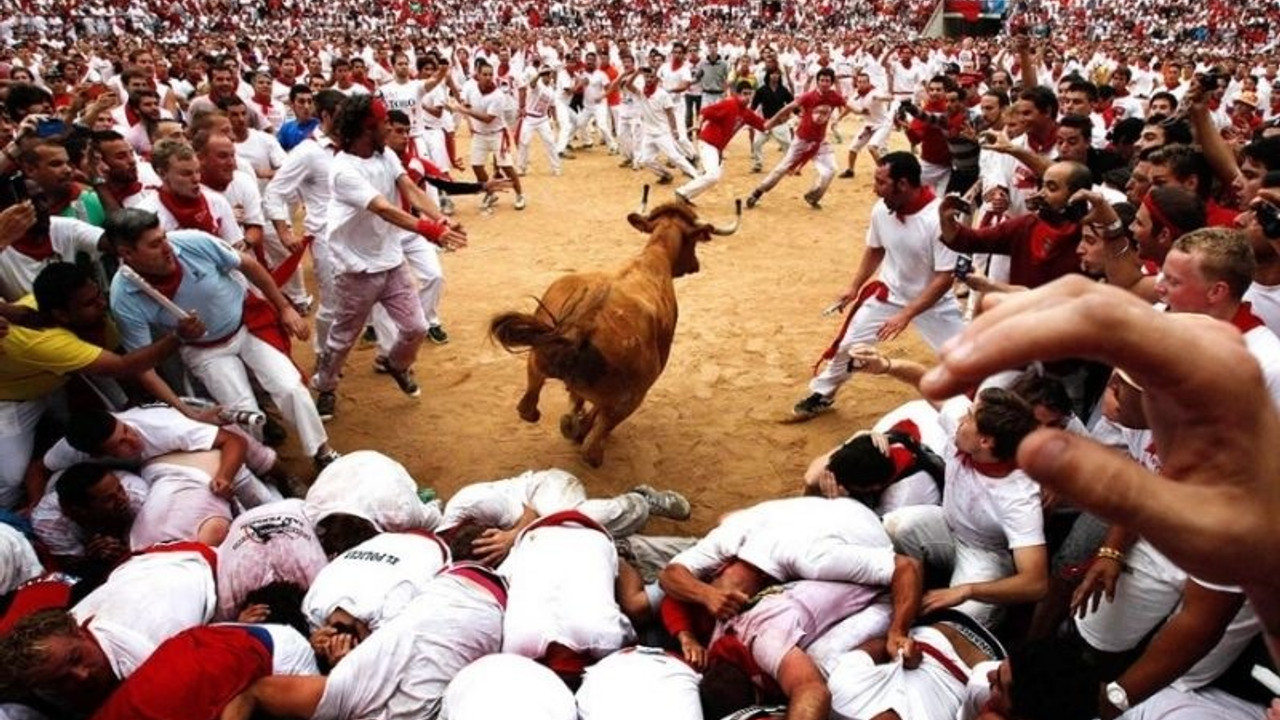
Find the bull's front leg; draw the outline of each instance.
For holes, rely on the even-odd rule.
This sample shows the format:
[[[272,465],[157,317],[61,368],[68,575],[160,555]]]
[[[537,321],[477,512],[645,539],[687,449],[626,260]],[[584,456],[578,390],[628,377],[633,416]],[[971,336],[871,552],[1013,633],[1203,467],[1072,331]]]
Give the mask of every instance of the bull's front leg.
[[[639,399],[624,405],[605,407],[596,405],[592,412],[593,421],[583,444],[582,452],[585,462],[592,467],[600,467],[603,461],[605,443],[612,430],[633,413],[639,404]]]
[[[540,420],[540,412],[538,406],[541,391],[546,381],[546,377],[537,366],[535,355],[532,351],[527,358],[527,385],[526,390],[517,406],[519,416],[526,422],[535,423]]]

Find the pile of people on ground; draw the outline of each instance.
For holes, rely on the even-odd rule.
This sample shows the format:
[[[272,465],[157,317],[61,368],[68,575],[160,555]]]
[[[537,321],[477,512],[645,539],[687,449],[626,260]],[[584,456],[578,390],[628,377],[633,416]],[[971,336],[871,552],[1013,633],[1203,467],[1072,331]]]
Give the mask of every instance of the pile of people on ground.
[[[0,694],[4,717],[187,718],[745,718],[1260,718],[1275,694],[1266,642],[1280,636],[1276,402],[1280,402],[1280,77],[1269,53],[1156,51],[1126,38],[1064,48],[1019,35],[980,42],[768,41],[736,35],[671,38],[649,28],[626,40],[529,34],[435,41],[306,36],[270,48],[243,37],[167,49],[147,43],[19,45],[9,58],[0,154],[0,592]],[[787,212],[766,193],[812,165],[807,213],[863,171],[874,177],[865,251],[833,306],[846,320],[791,414],[800,422],[827,415],[847,381],[885,375],[923,394],[811,462],[794,495],[729,509],[704,537],[645,535],[648,518],[688,519],[687,498],[649,485],[597,499],[565,470],[537,469],[433,498],[397,461],[371,449],[335,451],[327,435],[347,354],[369,327],[379,346],[375,367],[408,396],[420,394],[412,369],[423,342],[449,342],[440,314],[442,254],[472,240],[456,217],[494,210],[504,192],[525,209],[524,181],[554,182],[578,152],[615,152],[622,171],[647,170],[688,205],[722,179],[726,147],[747,125],[754,173],[771,143],[785,154],[746,199],[752,213]],[[913,324],[939,356],[932,368],[881,350]],[[309,483],[285,472],[275,451],[289,426],[317,469]],[[291,360],[292,344],[315,339],[318,361],[306,374]],[[859,115],[837,175],[842,120]],[[530,167],[527,145],[540,136],[547,166]],[[298,274],[305,258],[315,277],[315,297]]]

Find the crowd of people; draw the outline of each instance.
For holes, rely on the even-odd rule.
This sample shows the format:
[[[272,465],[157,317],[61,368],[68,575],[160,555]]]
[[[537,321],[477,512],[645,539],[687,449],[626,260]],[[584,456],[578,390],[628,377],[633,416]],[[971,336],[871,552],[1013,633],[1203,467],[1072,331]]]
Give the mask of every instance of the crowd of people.
[[[0,718],[420,718],[927,719],[1278,718],[1280,466],[1280,73],[1265,12],[1226,2],[1020,3],[1011,35],[943,41],[915,37],[931,8],[919,3],[715,3],[696,13],[670,3],[492,2],[351,6],[338,3],[34,2],[2,23],[0,157]],[[346,356],[365,333],[377,340],[375,369],[412,397],[419,346],[450,341],[441,316],[442,252],[467,249],[461,216],[527,208],[526,183],[557,183],[579,152],[616,155],[619,173],[645,173],[688,207],[725,177],[724,151],[746,127],[752,213],[797,211],[767,194],[812,169],[809,209],[868,174],[875,194],[863,254],[830,310],[846,319],[790,413],[800,423],[832,410],[844,385],[884,375],[922,393],[812,461],[793,495],[729,509],[704,537],[645,535],[648,518],[689,519],[690,502],[676,491],[641,484],[614,498],[589,497],[577,477],[554,468],[468,485],[446,499],[422,488],[393,457],[329,440]],[[881,352],[911,324],[938,355],[928,366]],[[273,450],[291,430],[315,467],[314,479],[292,477]],[[293,342],[314,342],[315,367],[294,363]],[[1095,31],[1076,29],[1078,12],[1099,13]],[[764,148],[785,151],[766,174]]]

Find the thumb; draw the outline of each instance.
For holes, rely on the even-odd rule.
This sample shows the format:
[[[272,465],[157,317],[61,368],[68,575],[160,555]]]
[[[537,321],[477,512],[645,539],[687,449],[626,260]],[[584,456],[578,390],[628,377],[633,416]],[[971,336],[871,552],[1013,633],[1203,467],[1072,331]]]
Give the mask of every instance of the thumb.
[[[1147,470],[1127,455],[1113,451],[1094,441],[1063,430],[1046,428],[1033,432],[1018,447],[1017,462],[1032,478],[1070,500],[1112,522],[1126,525],[1143,534],[1162,535],[1166,537],[1195,523],[1190,514],[1197,505],[1188,503],[1189,487],[1165,479]]]

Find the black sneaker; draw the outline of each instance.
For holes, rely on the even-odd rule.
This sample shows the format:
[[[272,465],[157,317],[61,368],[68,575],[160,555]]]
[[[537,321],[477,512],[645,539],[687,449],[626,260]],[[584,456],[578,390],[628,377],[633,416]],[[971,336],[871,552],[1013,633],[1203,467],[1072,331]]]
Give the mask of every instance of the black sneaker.
[[[318,415],[323,422],[328,422],[334,418],[336,409],[336,397],[335,393],[330,391],[326,392],[322,391],[317,396],[315,400],[315,404]]]
[[[754,191],[747,197],[746,204],[749,209],[754,208],[758,203],[761,197],[760,193]]]
[[[819,202],[821,196],[817,193],[813,191],[809,191],[804,194],[803,199],[814,209],[823,209]]]
[[[388,364],[387,374],[391,376],[403,393],[411,397],[418,397],[420,394],[420,389],[413,377],[413,373],[412,369],[398,370]]]
[[[377,335],[373,325],[366,325],[362,335],[362,340],[366,343],[377,343]]]
[[[833,400],[824,396],[819,393],[814,393],[797,403],[793,408],[793,415],[799,419],[810,419],[830,410],[833,405]]]
[[[855,177],[855,172],[851,169],[847,169],[841,173],[837,176],[842,179],[851,179]]]
[[[442,326],[435,325],[429,327],[427,334],[428,339],[432,342],[439,345],[445,344],[449,342],[449,336]]]
[[[673,181],[673,176],[669,173],[665,173],[656,181],[658,185],[670,185]]]
[[[375,373],[380,374],[388,374],[390,370],[389,359],[385,356],[377,355],[373,362],[373,368]]]

